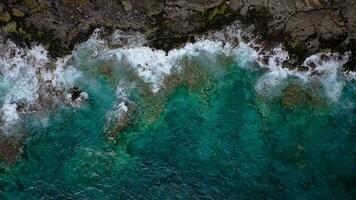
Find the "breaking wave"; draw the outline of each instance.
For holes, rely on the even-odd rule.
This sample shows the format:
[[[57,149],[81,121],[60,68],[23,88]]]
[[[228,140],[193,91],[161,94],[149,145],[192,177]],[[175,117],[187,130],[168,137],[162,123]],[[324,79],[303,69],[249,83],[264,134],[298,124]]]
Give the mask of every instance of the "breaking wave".
[[[65,66],[69,58],[58,59],[55,63],[49,58],[47,50],[42,46],[34,46],[29,49],[19,47],[11,42],[0,45],[0,94],[2,130],[3,134],[8,134],[9,128],[17,123],[20,118],[20,113],[43,111],[50,107],[56,101],[61,98],[60,94],[73,85],[75,79],[76,79],[80,76],[80,72],[73,67],[69,66]]]
[[[47,50],[41,46],[35,46],[29,49],[21,48],[10,42],[2,45],[0,53],[0,90],[2,127],[12,126],[21,119],[20,114],[24,112],[43,110],[49,110],[56,101],[64,103],[68,100],[68,93],[75,84],[77,80],[83,78],[80,65],[86,66],[85,61],[112,59],[119,65],[127,65],[144,83],[148,84],[153,94],[159,92],[164,86],[164,80],[173,73],[180,72],[182,68],[180,61],[184,58],[190,58],[204,55],[214,60],[217,55],[231,56],[239,67],[249,70],[255,70],[262,69],[266,72],[260,77],[255,86],[255,90],[259,95],[270,98],[280,95],[281,91],[288,85],[288,79],[294,78],[305,84],[319,79],[327,98],[336,103],[340,97],[345,81],[354,79],[355,75],[350,72],[342,77],[341,68],[349,58],[349,52],[342,55],[335,53],[319,53],[308,57],[302,65],[306,70],[291,69],[283,65],[289,60],[289,53],[280,45],[272,49],[266,49],[262,46],[255,43],[253,39],[246,41],[242,39],[240,27],[235,24],[221,31],[210,34],[203,38],[198,38],[196,43],[187,43],[181,48],[174,49],[168,52],[147,47],[147,41],[143,35],[138,33],[128,34],[118,31],[108,38],[102,38],[100,29],[96,30],[88,41],[76,47],[72,55],[56,60],[49,58]],[[129,111],[128,105],[127,88],[120,83],[117,87],[117,106],[107,114],[108,121],[119,120]],[[82,98],[87,99],[88,95],[84,92]],[[114,44],[117,48],[109,48]]]

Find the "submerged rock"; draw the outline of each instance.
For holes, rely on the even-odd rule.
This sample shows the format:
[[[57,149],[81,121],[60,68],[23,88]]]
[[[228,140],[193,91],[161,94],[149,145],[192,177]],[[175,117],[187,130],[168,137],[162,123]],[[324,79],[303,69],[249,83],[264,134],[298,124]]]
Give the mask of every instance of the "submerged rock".
[[[13,163],[19,159],[20,159],[21,155],[23,152],[23,147],[25,139],[25,137],[23,134],[17,135],[5,136],[1,134],[0,135],[0,159],[9,164]]]
[[[313,94],[311,90],[309,89],[303,88],[302,86],[295,84],[290,84],[289,86],[285,88],[282,92],[281,101],[281,103],[284,108],[293,110],[308,107],[314,108],[316,107],[320,107],[325,105],[324,100],[317,94]]]
[[[129,125],[132,113],[133,113],[133,107],[126,102],[120,102],[111,112],[108,116],[108,120],[106,123],[105,127],[104,134],[108,140],[113,141],[121,132],[124,129]]]

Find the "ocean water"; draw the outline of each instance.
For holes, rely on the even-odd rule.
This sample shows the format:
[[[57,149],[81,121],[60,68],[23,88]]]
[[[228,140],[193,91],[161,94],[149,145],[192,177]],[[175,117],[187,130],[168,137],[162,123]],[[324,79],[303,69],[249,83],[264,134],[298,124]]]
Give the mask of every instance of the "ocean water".
[[[25,115],[18,113],[8,120],[20,119],[21,125],[28,135],[21,160],[9,165],[4,162],[0,165],[0,199],[300,199],[356,199],[356,83],[354,78],[345,78],[341,72],[342,61],[333,58],[318,65],[319,77],[311,77],[308,73],[285,70],[276,64],[276,58],[286,57],[280,52],[270,60],[268,70],[258,68],[251,48],[227,49],[219,42],[203,41],[166,53],[145,47],[107,49],[95,42],[90,41],[75,51],[64,68],[55,72],[51,78],[63,86],[76,85],[88,94],[89,99],[78,107],[63,103],[48,111]],[[3,106],[2,113],[11,112],[4,105],[14,103],[16,99],[8,100],[14,92],[2,77],[1,91]],[[118,129],[115,125],[124,119],[125,126]],[[24,79],[16,78],[10,83],[16,85]]]

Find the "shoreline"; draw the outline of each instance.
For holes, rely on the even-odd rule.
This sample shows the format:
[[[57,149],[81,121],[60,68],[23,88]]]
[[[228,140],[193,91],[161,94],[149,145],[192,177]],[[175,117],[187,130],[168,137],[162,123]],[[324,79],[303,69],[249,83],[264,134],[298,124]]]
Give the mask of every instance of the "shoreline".
[[[27,46],[34,44],[40,44],[47,48],[52,58],[61,57],[70,54],[75,46],[87,40],[96,28],[103,27],[108,36],[115,30],[140,32],[147,35],[148,45],[153,48],[167,51],[182,46],[188,42],[193,42],[195,38],[203,36],[210,31],[217,31],[232,24],[237,20],[242,22],[243,29],[254,26],[253,34],[260,36],[260,42],[273,48],[277,44],[282,43],[295,61],[292,65],[300,65],[309,56],[318,52],[327,51],[343,53],[348,51],[352,54],[350,60],[345,66],[345,70],[356,71],[356,41],[354,37],[356,33],[354,13],[356,9],[356,3],[348,0],[342,0],[326,3],[322,1],[286,0],[272,1],[251,1],[247,2],[235,0],[231,1],[219,0],[209,1],[197,0],[193,2],[179,1],[149,1],[145,4],[127,0],[121,2],[108,0],[106,5],[99,5],[98,3],[84,0],[77,3],[66,1],[61,2],[43,1],[39,2],[33,0],[22,3],[15,3],[6,0],[0,7],[0,34],[20,45]]]

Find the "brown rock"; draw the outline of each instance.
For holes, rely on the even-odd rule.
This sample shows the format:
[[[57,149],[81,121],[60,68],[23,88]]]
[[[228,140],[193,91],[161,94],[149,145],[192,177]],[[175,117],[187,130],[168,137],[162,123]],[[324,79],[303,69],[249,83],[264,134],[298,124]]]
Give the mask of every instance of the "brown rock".
[[[43,0],[25,0],[21,1],[3,0],[4,8],[12,8],[13,16],[22,16],[22,12],[26,14],[17,25],[17,29],[21,28],[27,34],[15,33],[13,25],[7,28],[12,28],[7,33],[17,41],[30,44],[35,40],[49,47],[49,54],[54,57],[69,54],[75,45],[87,39],[96,27],[105,27],[109,30],[120,29],[124,31],[133,30],[146,33],[152,47],[169,50],[178,46],[188,41],[197,34],[204,33],[208,30],[221,28],[237,19],[247,24],[254,24],[256,28],[255,32],[262,35],[262,40],[273,44],[288,42],[287,49],[297,57],[299,64],[306,56],[326,48],[337,50],[344,47],[348,40],[356,39],[355,9],[356,5],[355,1],[347,0],[330,1],[310,0],[251,0],[247,1],[237,0],[157,0],[144,0],[140,1],[128,0],[106,0],[104,4],[100,1],[82,0],[78,1],[68,0],[59,1]],[[7,22],[11,21],[8,15],[0,15],[0,22]],[[350,50],[350,45],[342,50]],[[338,10],[337,17],[333,11]],[[39,36],[38,31],[44,32]]]
[[[6,23],[10,21],[11,19],[11,17],[9,13],[8,12],[4,12],[1,16],[0,14],[0,22],[5,22]]]
[[[317,94],[313,94],[312,91],[306,89],[296,84],[292,84],[283,90],[281,99],[281,103],[284,108],[293,110],[299,108],[304,108],[308,107],[311,108],[315,108],[319,107],[320,108],[324,106],[325,105],[323,99],[319,96]]]

